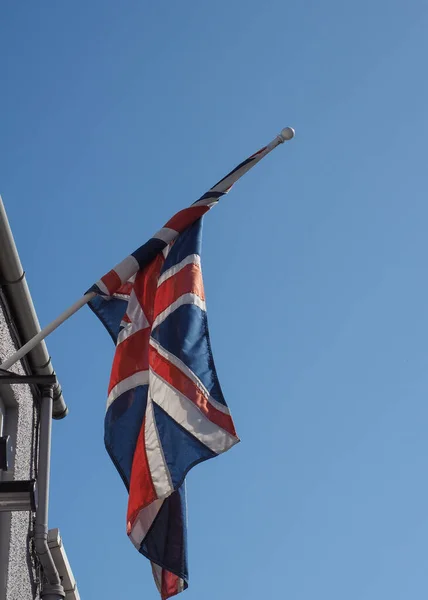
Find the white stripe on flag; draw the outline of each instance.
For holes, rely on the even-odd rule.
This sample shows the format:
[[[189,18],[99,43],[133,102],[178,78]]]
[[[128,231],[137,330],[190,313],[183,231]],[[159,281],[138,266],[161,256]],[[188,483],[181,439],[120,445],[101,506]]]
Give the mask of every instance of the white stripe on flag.
[[[203,300],[197,295],[193,293],[186,293],[180,297],[161,313],[155,319],[152,326],[152,331],[159,325],[171,314],[177,309],[181,306],[187,304],[192,304],[198,306],[201,310],[206,311],[206,305],[204,300]]]
[[[139,265],[137,261],[134,256],[130,255],[120,263],[114,268],[115,271],[121,280],[122,284],[129,280],[131,275],[136,273],[135,272],[139,269]]]
[[[167,414],[187,431],[215,453],[219,454],[226,451],[239,441],[238,439],[227,432],[220,427],[209,420],[199,409],[194,403],[156,374],[154,371],[150,370],[150,393],[153,401],[161,407]]]
[[[118,345],[133,334],[142,329],[149,327],[149,323],[137,297],[133,288],[132,290],[129,299],[127,311],[126,313],[131,323],[125,323],[123,328],[118,335],[117,344]]]
[[[140,511],[133,525],[130,533],[128,534],[131,541],[138,550],[139,550],[144,539],[153,523],[153,522],[162,506],[164,499],[157,499]]]
[[[96,284],[97,288],[98,287],[102,294],[104,294],[108,296],[110,295],[110,293],[108,289],[101,279]]]
[[[162,574],[163,570],[162,567],[152,562],[151,563],[152,571],[155,582],[155,583],[160,594],[162,593]]]
[[[127,309],[126,313],[130,321],[138,327],[138,329],[142,329],[149,326],[149,323],[145,315],[134,288],[133,288],[131,292]]]
[[[158,287],[168,279],[176,274],[189,264],[196,264],[200,269],[201,260],[199,254],[191,254],[186,257],[179,263],[171,267],[161,275],[158,281]]]
[[[107,401],[107,404],[106,411],[114,401],[121,395],[127,391],[138,386],[145,385],[149,384],[149,371],[140,371],[134,374],[123,380],[113,387],[109,394]]]
[[[151,476],[155,491],[158,498],[166,498],[174,491],[168,467],[164,456],[154,415],[153,404],[150,395],[151,393],[149,389],[149,395],[147,400],[147,404],[145,420],[145,448]]]
[[[210,404],[217,410],[227,415],[231,415],[228,407],[215,400],[210,394],[202,382],[190,368],[186,365],[177,357],[173,354],[169,352],[158,343],[155,339],[151,337],[149,342],[152,347],[155,348],[158,353],[174,365],[194,383],[200,390]]]
[[[156,233],[153,237],[153,238],[162,240],[163,241],[168,244],[178,236],[178,232],[177,231],[170,228],[164,227]]]
[[[172,244],[168,244],[162,251],[162,253],[165,259],[166,259],[172,247]]]

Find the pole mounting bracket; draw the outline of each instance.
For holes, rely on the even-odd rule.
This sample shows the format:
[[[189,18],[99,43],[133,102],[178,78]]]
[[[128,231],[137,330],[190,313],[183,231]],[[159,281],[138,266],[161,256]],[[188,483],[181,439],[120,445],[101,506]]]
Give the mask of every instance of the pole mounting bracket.
[[[51,385],[56,383],[56,375],[52,374],[44,375],[22,375],[0,368],[0,384],[26,384]]]

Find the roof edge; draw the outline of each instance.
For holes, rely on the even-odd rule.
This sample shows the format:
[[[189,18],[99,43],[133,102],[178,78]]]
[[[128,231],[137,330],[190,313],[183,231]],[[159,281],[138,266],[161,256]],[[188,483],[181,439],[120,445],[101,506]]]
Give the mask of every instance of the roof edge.
[[[14,320],[19,332],[22,344],[26,342],[40,332],[40,325],[38,319],[19,256],[3,202],[0,195],[0,272],[3,279],[1,283],[12,312]],[[55,374],[45,341],[43,341],[27,354],[29,365],[33,373],[37,375]],[[61,388],[57,379],[54,390],[53,419],[62,419],[67,415],[68,410],[63,397]]]

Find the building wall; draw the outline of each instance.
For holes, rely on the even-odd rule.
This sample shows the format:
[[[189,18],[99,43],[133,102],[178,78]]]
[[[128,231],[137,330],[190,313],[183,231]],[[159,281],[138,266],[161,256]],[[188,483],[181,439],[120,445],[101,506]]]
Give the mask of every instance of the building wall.
[[[0,513],[0,600],[32,600],[38,597],[38,579],[32,547],[32,515],[27,512]],[[3,426],[3,435],[11,435],[14,451],[13,465],[10,472],[0,472],[0,478],[18,480],[36,478],[36,436],[38,416],[38,409],[30,386],[21,384],[12,386],[0,384],[0,406],[4,405],[5,415]],[[15,351],[16,339],[4,299],[0,295],[0,363]],[[24,375],[23,366],[19,363],[11,369]]]

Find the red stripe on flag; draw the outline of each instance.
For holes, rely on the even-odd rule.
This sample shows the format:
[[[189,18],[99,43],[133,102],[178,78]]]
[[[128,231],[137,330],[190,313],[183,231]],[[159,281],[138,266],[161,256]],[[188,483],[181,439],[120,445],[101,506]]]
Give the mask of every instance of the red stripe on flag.
[[[162,569],[161,596],[162,600],[166,600],[171,597],[179,593],[179,582],[180,578],[176,575],[166,569]]]
[[[154,319],[176,300],[186,293],[194,293],[203,300],[205,299],[202,275],[199,265],[193,264],[188,264],[176,274],[166,280],[157,290],[154,307]]]
[[[145,328],[134,333],[117,346],[113,362],[109,386],[109,392],[119,383],[125,379],[138,372],[148,370],[148,350],[149,344],[150,328]]]
[[[166,223],[164,227],[172,229],[176,231],[181,232],[194,223],[198,219],[204,215],[209,210],[209,206],[195,206],[184,209],[176,214]]]
[[[232,435],[236,437],[236,433],[232,419],[230,416],[215,408],[208,400],[198,386],[179,369],[165,358],[158,353],[156,349],[151,346],[149,348],[149,361],[151,369],[169,384],[195,404],[199,409],[211,422],[220,427]]]
[[[154,319],[153,320],[154,305],[160,271],[165,261],[163,254],[159,254],[143,271],[138,272],[134,284],[134,292],[136,295],[146,317],[150,324],[152,324]]]
[[[152,503],[157,497],[151,476],[145,446],[145,417],[140,430],[134,454],[131,472],[127,517],[127,528],[129,533],[140,511],[145,507]]]
[[[110,295],[116,292],[122,284],[121,280],[117,273],[113,269],[100,279],[108,289]]]
[[[115,294],[127,296],[129,296],[132,290],[133,284],[129,282],[126,282],[120,286],[116,291],[115,289]]]

